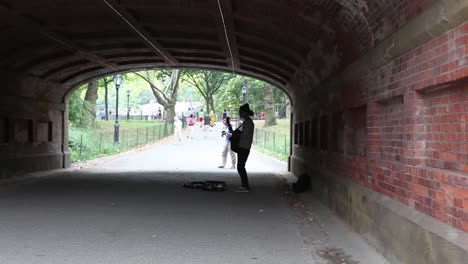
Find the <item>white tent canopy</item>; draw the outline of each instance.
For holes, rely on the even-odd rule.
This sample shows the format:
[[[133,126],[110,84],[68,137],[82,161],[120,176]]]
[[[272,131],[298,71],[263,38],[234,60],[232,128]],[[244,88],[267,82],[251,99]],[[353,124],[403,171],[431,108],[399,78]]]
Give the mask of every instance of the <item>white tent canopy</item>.
[[[164,113],[164,106],[156,102],[150,102],[149,104],[141,105],[141,113],[139,113],[139,114],[147,116],[155,116],[157,115],[159,110],[162,112],[160,113]]]
[[[151,102],[147,104],[145,104],[140,106],[140,113],[136,112],[134,114],[132,110],[131,116],[132,115],[156,116],[158,116],[157,115],[160,109],[162,114],[164,117],[164,113],[165,109],[164,106],[156,102]],[[188,112],[189,114],[189,109],[192,109],[192,113],[196,113],[201,110],[201,102],[177,102],[175,106],[175,111],[177,115],[181,117],[182,115],[187,116]]]

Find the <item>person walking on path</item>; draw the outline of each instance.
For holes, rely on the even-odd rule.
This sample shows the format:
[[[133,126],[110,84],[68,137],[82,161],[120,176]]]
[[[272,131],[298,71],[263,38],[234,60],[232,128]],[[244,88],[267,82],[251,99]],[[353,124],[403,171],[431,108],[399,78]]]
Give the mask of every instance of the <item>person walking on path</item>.
[[[243,121],[240,127],[237,129],[241,131],[239,143],[239,147],[237,161],[237,170],[240,176],[241,180],[242,186],[235,191],[239,192],[249,192],[250,190],[247,173],[245,167],[250,151],[252,143],[254,131],[254,124],[251,118],[254,114],[252,110],[251,112],[248,102],[239,108],[239,116]]]
[[[198,119],[200,123],[200,128],[202,128],[204,124],[204,117],[205,115],[202,108],[198,114]]]
[[[174,118],[174,133],[179,143],[181,140],[182,124],[182,122],[176,115]]]
[[[188,120],[188,126],[187,124],[188,129],[187,134],[187,138],[193,138],[193,129],[195,125],[196,121],[195,122],[195,118],[193,114],[190,114],[190,116]]]
[[[211,111],[209,115],[211,120],[210,119],[210,124],[211,128],[213,128],[215,124],[216,118],[216,117],[213,111]]]
[[[228,116],[227,110],[225,108],[222,114],[222,120],[225,120]]]
[[[207,136],[208,131],[210,131],[211,127],[210,125],[211,119],[209,115],[207,113],[204,118],[204,125],[202,129],[202,131],[205,139]]]
[[[227,117],[223,120],[223,124],[225,125],[224,129],[222,132],[222,136],[226,138],[225,139],[223,146],[222,155],[222,164],[217,168],[224,168],[226,164],[227,159],[227,155],[229,152],[231,159],[231,169],[235,169],[236,167],[236,153],[231,150],[230,140],[230,136],[233,131],[233,129],[230,123],[230,119],[231,118]]]

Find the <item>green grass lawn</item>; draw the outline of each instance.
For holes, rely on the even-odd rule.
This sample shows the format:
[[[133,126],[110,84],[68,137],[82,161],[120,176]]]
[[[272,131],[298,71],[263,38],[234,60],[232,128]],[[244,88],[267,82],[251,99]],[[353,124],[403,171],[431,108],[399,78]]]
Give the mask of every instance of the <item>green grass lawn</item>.
[[[286,119],[277,120],[277,126],[264,127],[264,120],[255,120],[255,130],[253,142],[253,148],[265,154],[276,158],[283,161],[287,161],[289,155],[290,143],[290,121]]]
[[[69,142],[70,150],[73,162],[92,159],[119,153],[141,145],[156,141],[173,133],[173,126],[165,126],[164,122],[146,121],[121,121],[119,124],[119,144],[114,145],[114,121],[97,121],[95,128],[86,128],[70,127],[69,132]]]

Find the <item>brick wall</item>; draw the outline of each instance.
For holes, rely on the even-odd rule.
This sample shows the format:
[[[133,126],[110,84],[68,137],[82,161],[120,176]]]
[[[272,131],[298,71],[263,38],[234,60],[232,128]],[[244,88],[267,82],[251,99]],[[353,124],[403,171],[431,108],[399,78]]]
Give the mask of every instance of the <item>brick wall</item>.
[[[468,160],[468,139],[467,134],[468,128],[467,121],[468,123],[467,104],[468,85],[455,85],[447,89],[431,92],[422,97],[424,102],[426,143],[425,154],[425,165],[430,167],[444,169],[459,171],[468,172],[468,165],[463,162]]]
[[[333,100],[310,113],[310,120],[318,124],[311,133],[311,142],[319,142],[318,147],[301,146],[300,153],[307,154],[320,151],[320,168],[351,180],[396,200],[408,206],[467,232],[468,230],[468,37],[468,22],[392,61],[373,72],[364,79],[343,84],[339,100],[340,110],[336,106],[336,93]],[[308,117],[304,116],[300,120],[307,121]]]
[[[461,26],[393,61],[380,69],[377,73],[372,87],[368,87],[370,96],[368,100],[371,110],[368,116],[369,174],[373,182],[372,188],[407,205],[463,230],[468,232],[468,173],[467,169],[468,157],[468,22]]]

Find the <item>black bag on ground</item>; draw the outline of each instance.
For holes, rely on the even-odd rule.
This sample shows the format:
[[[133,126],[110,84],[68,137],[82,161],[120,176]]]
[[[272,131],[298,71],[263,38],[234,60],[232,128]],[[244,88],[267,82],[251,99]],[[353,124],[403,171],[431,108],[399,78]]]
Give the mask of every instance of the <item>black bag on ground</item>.
[[[200,189],[210,191],[223,191],[228,188],[227,187],[226,183],[223,181],[196,181],[192,182],[188,182],[183,185],[186,188],[196,189]]]
[[[310,190],[311,186],[311,181],[309,176],[305,174],[301,174],[303,175],[300,175],[295,183],[292,183],[292,188],[293,192],[298,193],[304,192]]]

